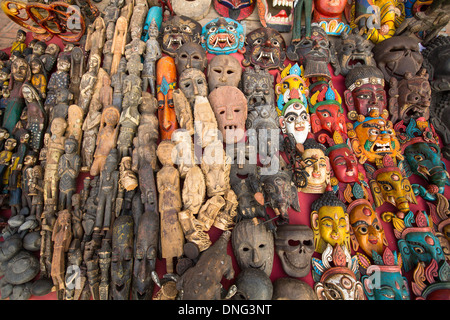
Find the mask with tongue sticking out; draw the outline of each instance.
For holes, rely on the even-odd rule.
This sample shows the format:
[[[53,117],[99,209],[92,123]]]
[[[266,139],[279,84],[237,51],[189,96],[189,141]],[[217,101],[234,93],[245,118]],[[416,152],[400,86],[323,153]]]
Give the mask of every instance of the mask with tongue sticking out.
[[[294,0],[257,0],[257,5],[259,18],[261,23],[264,27],[269,27],[274,29],[280,32],[290,32],[293,24],[293,18]]]
[[[229,18],[220,17],[210,21],[202,28],[201,41],[202,45],[208,53],[219,55],[233,53],[237,52],[242,53],[244,52],[243,46],[244,48],[245,35],[243,26],[238,22]]]
[[[254,9],[256,2],[255,0],[214,0],[213,3],[215,9],[221,16],[233,19],[239,21],[244,19],[251,15]]]

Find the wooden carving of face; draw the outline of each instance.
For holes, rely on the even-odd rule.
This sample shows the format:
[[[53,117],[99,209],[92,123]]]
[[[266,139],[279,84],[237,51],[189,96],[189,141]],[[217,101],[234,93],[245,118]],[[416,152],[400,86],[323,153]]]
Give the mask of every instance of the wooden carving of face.
[[[158,60],[156,68],[157,82],[158,117],[160,132],[160,136],[162,140],[170,139],[173,131],[177,129],[178,125],[173,101],[173,90],[176,89],[176,82],[177,76],[175,63],[173,58],[167,56]]]

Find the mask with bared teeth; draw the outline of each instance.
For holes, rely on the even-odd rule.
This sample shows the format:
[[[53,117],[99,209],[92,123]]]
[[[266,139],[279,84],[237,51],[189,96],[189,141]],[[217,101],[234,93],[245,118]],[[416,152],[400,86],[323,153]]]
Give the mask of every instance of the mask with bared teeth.
[[[172,16],[167,20],[163,22],[161,26],[161,30],[160,34],[162,38],[161,42],[162,44],[162,51],[174,58],[177,50],[184,44],[190,42],[194,42],[199,43],[202,28],[200,23],[195,20],[185,16]]]
[[[238,52],[243,53],[243,50],[245,38],[244,27],[238,22],[229,18],[220,17],[210,21],[202,28],[201,37],[201,43],[202,45],[208,53],[219,55],[224,54],[228,54]]]

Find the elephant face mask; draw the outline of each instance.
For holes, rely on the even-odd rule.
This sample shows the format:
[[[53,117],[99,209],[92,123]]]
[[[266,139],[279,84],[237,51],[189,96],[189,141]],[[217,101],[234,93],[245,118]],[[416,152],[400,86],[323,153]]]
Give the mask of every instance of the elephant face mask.
[[[314,251],[314,245],[313,232],[309,227],[302,225],[293,225],[289,224],[280,226],[277,229],[275,241],[275,250],[281,261],[283,269],[290,277],[304,277],[309,274],[311,266],[311,258]]]

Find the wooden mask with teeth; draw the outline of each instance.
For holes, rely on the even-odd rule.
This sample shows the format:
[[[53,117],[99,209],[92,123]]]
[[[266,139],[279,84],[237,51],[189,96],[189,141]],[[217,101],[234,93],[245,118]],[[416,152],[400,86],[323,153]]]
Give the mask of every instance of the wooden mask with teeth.
[[[218,55],[227,54],[238,52],[243,53],[243,50],[245,38],[244,27],[238,22],[229,18],[220,17],[210,21],[202,28],[201,37],[201,43],[205,50],[209,53]]]
[[[294,0],[257,0],[257,5],[259,18],[261,23],[263,27],[267,27],[272,28],[280,32],[290,32],[293,24]]]
[[[177,50],[184,44],[190,42],[194,42],[199,43],[202,29],[201,24],[195,20],[191,18],[184,16],[172,16],[167,20],[162,23],[161,28],[160,36],[162,37],[161,41],[162,45],[162,51],[172,57],[175,57]]]
[[[286,56],[286,47],[284,39],[278,31],[272,28],[259,28],[247,34],[243,65],[246,66],[259,66],[263,69],[277,69],[282,70]]]

